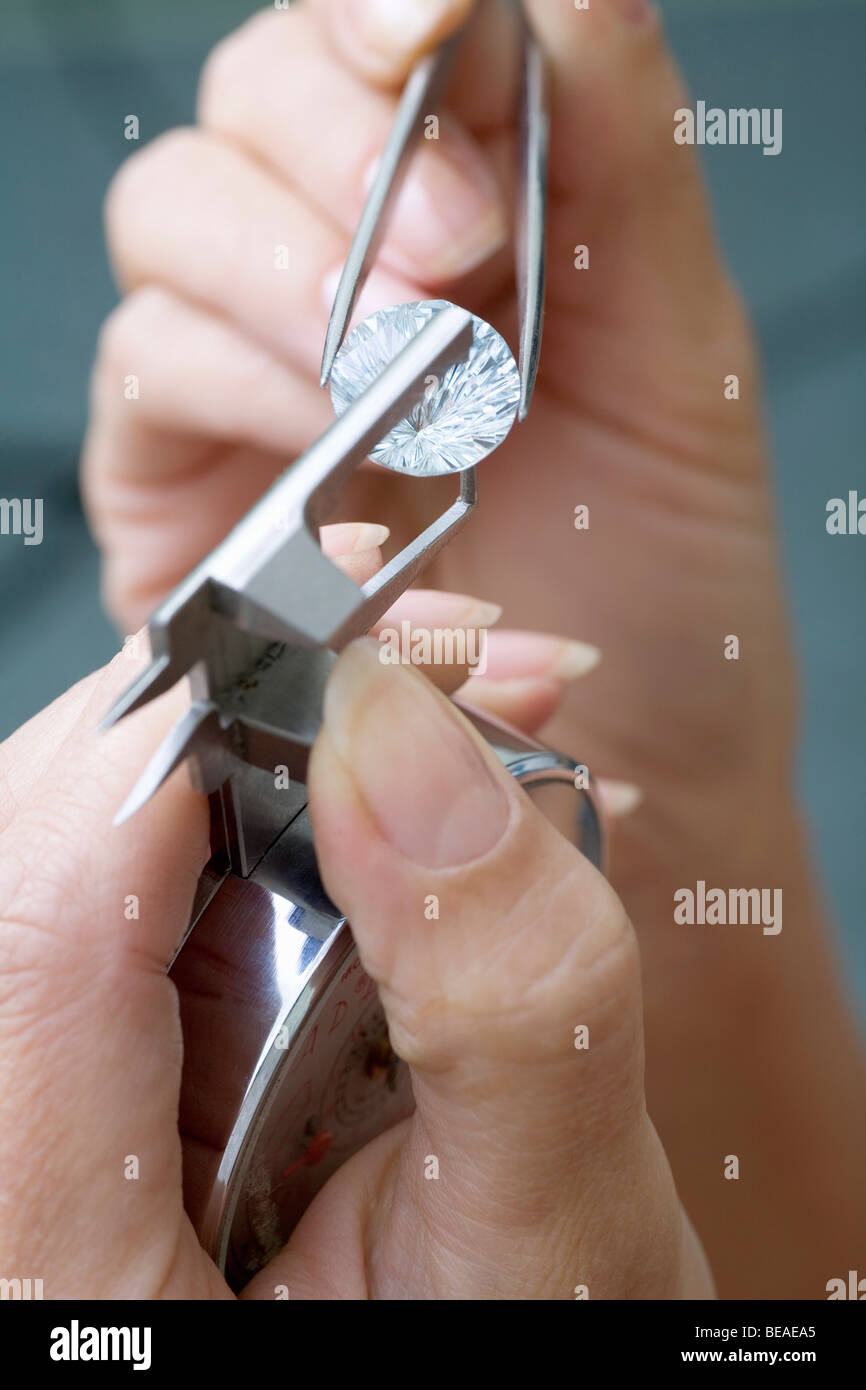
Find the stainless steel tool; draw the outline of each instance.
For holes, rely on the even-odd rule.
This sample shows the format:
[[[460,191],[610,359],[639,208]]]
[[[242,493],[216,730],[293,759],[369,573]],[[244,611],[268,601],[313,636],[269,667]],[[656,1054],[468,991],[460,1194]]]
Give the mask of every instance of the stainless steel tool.
[[[292,780],[304,778],[308,750],[317,732],[323,683],[337,652],[350,640],[368,630],[467,518],[478,499],[474,468],[463,473],[455,503],[360,589],[323,554],[312,531],[328,517],[346,481],[378,441],[422,398],[426,376],[442,372],[470,349],[471,315],[452,307],[436,315],[373,384],[268,491],[226,538],[155,611],[148,624],[153,656],[148,667],[105,717],[105,729],[189,675],[193,694],[191,707],[152,759],[116,818],[123,821],[141,806],[184,758],[192,759],[196,787],[211,794],[239,776],[244,785],[235,786],[229,838],[233,863],[246,872],[252,855],[282,827],[286,801],[272,787],[274,766],[285,765]],[[247,771],[265,771],[266,777],[249,779]]]
[[[422,400],[427,379],[466,357],[472,342],[472,316],[458,307],[439,311],[361,396],[282,476],[226,538],[157,609],[148,623],[153,659],[103,721],[106,729],[188,676],[192,693],[188,710],[158,749],[116,818],[131,816],[185,758],[195,786],[211,798],[211,858],[199,884],[189,929],[169,967],[181,999],[185,1054],[181,1100],[185,1201],[204,1244],[237,1289],[283,1245],[316,1192],[346,1157],[413,1109],[408,1070],[392,1052],[375,985],[365,974],[346,920],[324,891],[318,873],[305,785],[307,755],[320,725],[324,683],[341,647],[370,628],[465,522],[478,502],[475,468],[463,471],[454,503],[363,586],[354,585],[321,551],[316,536],[348,479],[374,446]],[[518,240],[521,293],[521,417],[527,413],[537,367],[543,298],[545,131],[542,55],[524,29],[524,190]],[[593,787],[576,778],[576,761],[465,707],[466,713],[522,786],[596,865],[603,866],[603,835]],[[456,40],[419,66],[409,83],[338,292],[322,366],[326,381],[417,127],[452,57]]]
[[[521,60],[521,86],[518,106],[520,165],[517,187],[515,235],[515,267],[519,318],[520,422],[527,416],[538,369],[544,308],[546,199],[549,134],[549,88],[545,55],[525,18],[519,0],[510,0],[520,28]],[[326,386],[358,296],[371,267],[415,147],[422,136],[425,120],[443,92],[454,59],[468,25],[418,62],[406,84],[339,281],[326,334],[320,382]]]

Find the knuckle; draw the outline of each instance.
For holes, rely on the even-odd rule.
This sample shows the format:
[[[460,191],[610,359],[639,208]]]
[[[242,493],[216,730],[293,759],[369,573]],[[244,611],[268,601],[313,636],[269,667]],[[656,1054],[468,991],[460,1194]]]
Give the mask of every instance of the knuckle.
[[[123,300],[105,319],[99,330],[96,347],[95,373],[97,377],[113,373],[120,364],[128,360],[129,348],[135,337],[135,321],[137,314],[136,293]]]
[[[597,885],[600,902],[597,916],[592,924],[594,955],[590,965],[599,985],[599,992],[613,998],[631,997],[636,1000],[640,995],[641,959],[637,935],[622,902],[607,882],[599,879]]]
[[[197,117],[205,124],[219,125],[226,116],[255,84],[257,73],[261,70],[262,55],[271,52],[275,41],[277,24],[281,29],[297,17],[291,12],[285,13],[270,9],[254,15],[237,29],[216,44],[205,61],[199,80],[197,103]]]
[[[197,98],[197,115],[199,120],[207,124],[216,123],[224,107],[227,96],[235,91],[239,75],[240,57],[242,48],[241,31],[237,31],[219,42],[208,55],[199,78]]]
[[[128,157],[113,177],[106,194],[104,209],[105,226],[110,249],[114,249],[124,241],[128,229],[161,188],[173,185],[200,162],[204,137],[192,127],[178,127],[162,134]]]
[[[398,970],[385,981],[395,1048],[410,1063],[436,1068],[451,1066],[458,1058],[485,1056],[507,1062],[559,1064],[572,1058],[574,1024],[588,1024],[593,1037],[594,1056],[613,1046],[611,1055],[619,1053],[621,1039],[633,1040],[640,1020],[641,962],[637,938],[624,906],[602,876],[569,845],[549,842],[551,853],[545,858],[542,838],[513,874],[507,869],[468,897],[485,904],[476,921],[476,931],[452,942],[453,956],[447,961],[437,957],[410,991]],[[532,881],[527,883],[526,862],[534,864]]]
[[[152,360],[155,348],[169,339],[175,303],[170,292],[157,285],[143,285],[130,293],[107,317],[99,330],[90,384],[91,421],[95,422],[111,412],[111,405],[116,402],[118,386],[135,363],[135,371],[141,371],[143,362]],[[83,465],[86,472],[90,449],[84,448],[82,456]]]
[[[173,307],[173,298],[167,290],[157,285],[144,285],[131,292],[108,316],[99,330],[96,353],[97,371],[112,371],[129,363],[131,355],[144,342],[150,342],[154,337],[158,339],[168,325]]]
[[[630,1010],[640,998],[641,961],[636,933],[618,896],[603,877],[575,852],[569,866],[563,870],[549,898],[546,913],[549,920],[562,924],[563,930],[555,939],[555,952],[546,958],[547,969],[537,977],[527,996],[527,1002],[537,1004],[543,999],[545,1009],[553,1008],[554,1001],[569,1011],[578,1001],[586,1014],[607,1014],[612,1007],[615,1015]]]

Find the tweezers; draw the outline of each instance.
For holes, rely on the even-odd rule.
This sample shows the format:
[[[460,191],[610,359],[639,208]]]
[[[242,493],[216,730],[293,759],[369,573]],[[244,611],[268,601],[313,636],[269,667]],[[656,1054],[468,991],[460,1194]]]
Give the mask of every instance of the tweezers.
[[[105,716],[103,731],[189,676],[192,702],[152,757],[115,818],[117,825],[136,812],[184,759],[189,759],[192,785],[211,796],[212,836],[219,834],[231,870],[245,877],[300,807],[274,788],[274,768],[284,767],[293,784],[303,788],[309,751],[320,727],[323,689],[337,653],[351,640],[367,632],[465,522],[478,502],[475,468],[461,472],[457,500],[364,585],[355,585],[321,550],[315,532],[328,518],[349,477],[386,434],[423,399],[427,378],[468,357],[472,342],[472,315],[454,305],[439,311],[320,438],[278,479],[220,545],[160,604],[148,623],[152,660]],[[543,56],[523,17],[522,174],[517,220],[517,280],[520,317],[520,419],[526,417],[537,371],[544,297],[544,224],[548,128]],[[338,287],[325,347],[321,379],[326,382],[427,109],[443,83],[463,31],[419,63],[410,76]]]
[[[522,422],[527,416],[538,369],[544,308],[546,200],[549,127],[547,64],[542,50],[517,2],[521,49],[521,81],[518,108],[520,155],[515,233],[515,274],[518,298],[520,397],[517,418]],[[406,84],[338,284],[327,330],[321,369],[321,385],[326,385],[350,322],[356,302],[380,246],[388,220],[412,156],[423,136],[426,118],[442,94],[457,50],[471,24],[471,18],[457,33],[416,64]]]

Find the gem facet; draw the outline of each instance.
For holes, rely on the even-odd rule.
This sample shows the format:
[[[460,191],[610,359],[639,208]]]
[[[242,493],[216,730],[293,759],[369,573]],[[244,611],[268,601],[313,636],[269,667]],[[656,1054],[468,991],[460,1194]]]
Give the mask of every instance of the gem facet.
[[[516,415],[520,391],[519,373],[512,354],[502,337],[483,320],[473,315],[473,343],[467,358],[450,366],[440,379],[431,375],[422,401],[371,451],[370,458],[388,468],[415,475],[441,474],[468,469],[495,449],[507,436]],[[335,360],[331,380],[332,404],[340,416],[439,310],[449,307],[447,300],[433,300],[397,305],[371,314],[348,335]]]

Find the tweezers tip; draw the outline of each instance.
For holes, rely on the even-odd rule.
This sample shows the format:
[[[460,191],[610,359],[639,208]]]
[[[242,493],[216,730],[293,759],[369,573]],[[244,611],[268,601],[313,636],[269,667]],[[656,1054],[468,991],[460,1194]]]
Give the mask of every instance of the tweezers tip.
[[[166,654],[162,654],[151,661],[147,667],[115,701],[97,726],[100,733],[106,732],[127,715],[137,711],[151,700],[164,693],[178,677],[172,672],[170,657]]]
[[[520,394],[517,415],[517,419],[519,423],[523,423],[528,416],[534,390],[534,373],[531,373],[521,379]]]
[[[133,710],[134,702],[129,698],[134,687],[130,687],[112,705],[97,725],[97,733],[102,734],[107,732],[129,713]]]
[[[219,721],[217,708],[211,701],[195,701],[177,722],[164,739],[115,817],[114,824],[119,825],[138,811],[155,794],[183,760],[195,752],[200,740],[206,737],[206,729],[210,724],[213,734],[219,731]]]
[[[334,311],[329,322],[323,353],[320,374],[320,384],[322,388],[326,387],[331,376],[336,357],[342,338],[342,324],[339,330],[336,325]]]
[[[143,785],[147,779],[143,776],[135,785],[113,818],[112,825],[118,827],[130,819],[150,798],[150,794]]]

